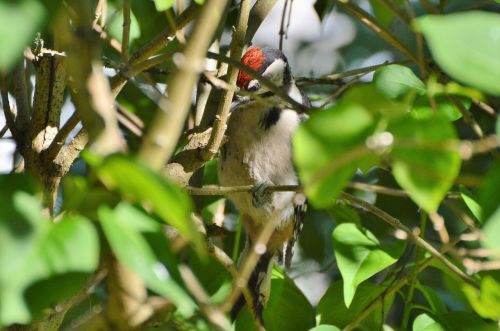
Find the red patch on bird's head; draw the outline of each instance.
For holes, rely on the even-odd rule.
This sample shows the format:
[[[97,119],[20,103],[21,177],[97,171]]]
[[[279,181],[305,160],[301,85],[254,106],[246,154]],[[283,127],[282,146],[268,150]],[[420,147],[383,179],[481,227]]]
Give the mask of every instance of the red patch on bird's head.
[[[260,48],[256,47],[251,47],[243,56],[241,60],[242,64],[246,65],[256,71],[258,71],[264,63],[265,58],[263,53]],[[240,70],[237,79],[237,85],[241,88],[247,88],[249,83],[253,78],[252,76]]]

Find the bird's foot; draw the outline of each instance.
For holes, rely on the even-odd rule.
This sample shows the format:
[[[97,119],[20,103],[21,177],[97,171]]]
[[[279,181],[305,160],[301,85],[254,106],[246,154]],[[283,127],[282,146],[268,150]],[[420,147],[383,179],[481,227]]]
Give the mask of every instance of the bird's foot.
[[[253,206],[257,208],[261,207],[265,204],[270,201],[271,197],[271,192],[267,191],[267,190],[271,184],[266,182],[262,182],[257,184],[256,184],[252,190],[251,189],[252,197],[252,202]]]

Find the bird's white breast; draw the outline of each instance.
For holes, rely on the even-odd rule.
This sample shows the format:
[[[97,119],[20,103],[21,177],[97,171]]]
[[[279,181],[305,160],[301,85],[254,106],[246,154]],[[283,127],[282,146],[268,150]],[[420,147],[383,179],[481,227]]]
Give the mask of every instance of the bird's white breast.
[[[264,182],[273,185],[297,185],[298,181],[292,162],[291,141],[292,135],[299,124],[299,115],[292,110],[286,109],[281,110],[277,121],[266,130],[262,125],[262,120],[269,110],[269,106],[253,102],[236,109],[233,113],[229,121],[227,130],[228,140],[222,151],[219,163],[219,180],[221,185],[226,186],[253,185]],[[293,216],[293,192],[274,192],[269,202],[260,208],[255,208],[252,203],[252,197],[250,193],[238,193],[230,194],[229,198],[233,201],[240,212],[247,214],[256,222],[262,222],[272,219],[278,226],[284,222],[288,222]]]

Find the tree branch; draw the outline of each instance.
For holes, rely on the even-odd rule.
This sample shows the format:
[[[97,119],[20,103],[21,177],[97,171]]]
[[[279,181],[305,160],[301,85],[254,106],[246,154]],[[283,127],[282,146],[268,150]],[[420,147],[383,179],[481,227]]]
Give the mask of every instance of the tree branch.
[[[477,283],[443,256],[433,247],[423,239],[417,236],[406,226],[397,219],[393,217],[384,211],[371,204],[348,193],[342,193],[340,198],[349,201],[353,204],[364,209],[383,220],[390,225],[406,233],[407,237],[417,245],[427,251],[454,273],[469,284],[478,288]],[[251,185],[245,185],[247,186],[224,187],[220,187],[188,188],[188,192],[192,194],[215,195],[216,191],[219,195],[234,192],[248,192],[254,187]],[[294,185],[276,185],[268,188],[269,191],[291,191],[300,192],[301,190],[300,186]]]
[[[134,75],[140,72],[138,68],[141,66],[142,62],[155,55],[172,39],[176,32],[171,26],[168,26],[147,44],[130,56],[128,65],[123,68],[118,74],[111,78],[110,83],[113,97],[116,98],[116,97],[125,85],[129,77],[130,73],[135,73]],[[189,23],[198,13],[200,9],[199,5],[193,3],[180,15],[178,17],[176,23],[176,28],[181,29]]]
[[[415,63],[418,63],[418,57],[407,47],[403,44],[389,31],[384,27],[377,22],[372,16],[362,9],[356,5],[352,4],[349,0],[336,0],[334,1],[347,11],[357,18],[364,24],[378,35],[384,40],[399,51],[410,59]]]
[[[216,154],[222,141],[225,130],[230,108],[234,94],[233,90],[228,89],[223,92],[221,97],[222,101],[218,105],[211,135],[207,146],[202,153],[202,159],[209,160]],[[233,33],[230,48],[231,59],[234,61],[239,62],[244,48],[244,39],[248,23],[249,15],[251,7],[251,0],[241,0],[239,15],[236,28]],[[230,66],[228,70],[227,81],[228,85],[232,87],[236,86],[238,71],[235,67]]]
[[[128,61],[129,53],[129,44],[130,32],[131,18],[130,14],[131,10],[131,5],[130,0],[124,0],[123,3],[123,21],[122,40],[122,44],[121,48],[122,52],[122,59],[124,62]]]
[[[366,318],[378,307],[383,304],[385,298],[392,295],[396,293],[407,284],[412,281],[413,273],[412,273],[405,276],[398,281],[392,286],[385,291],[383,295],[381,295],[376,298],[356,316],[352,319],[350,323],[343,328],[343,331],[349,331],[353,330]],[[419,273],[428,267],[437,259],[433,256],[428,258],[420,264],[416,266],[414,272]],[[454,246],[459,240],[455,240],[448,245],[443,247],[440,254],[444,254]]]
[[[210,0],[205,3],[183,54],[179,53],[176,55],[178,68],[168,83],[168,93],[169,99],[163,98],[159,104],[161,111],[157,112],[152,125],[145,137],[139,153],[140,158],[154,169],[159,169],[164,166],[173,153],[179,137],[182,131],[190,107],[192,90],[202,68],[204,56],[209,46],[211,38],[207,38],[207,35],[212,35],[217,28],[221,15],[220,8],[224,8],[227,0]]]
[[[356,205],[366,210],[372,214],[378,217],[390,225],[405,232],[408,238],[418,246],[426,250],[427,251],[450,270],[467,283],[479,289],[479,285],[459,268],[453,264],[440,253],[432,246],[424,240],[413,233],[407,226],[403,224],[397,219],[393,217],[384,211],[369,203],[361,199],[355,197],[347,193],[342,193],[340,198],[347,200]]]

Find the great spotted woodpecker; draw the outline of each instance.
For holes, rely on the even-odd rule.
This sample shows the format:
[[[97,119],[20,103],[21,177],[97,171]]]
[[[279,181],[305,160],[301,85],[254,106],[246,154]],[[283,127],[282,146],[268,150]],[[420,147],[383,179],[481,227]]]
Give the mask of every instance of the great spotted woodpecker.
[[[291,137],[305,116],[289,108],[279,97],[274,95],[251,76],[240,71],[236,84],[242,89],[254,92],[259,98],[240,101],[232,110],[226,133],[228,140],[221,150],[218,173],[220,184],[226,186],[252,185],[256,188],[250,193],[232,193],[228,196],[240,212],[247,235],[247,240],[245,248],[241,255],[239,265],[256,241],[264,225],[268,222],[273,222],[274,231],[248,282],[248,287],[253,297],[255,312],[262,322],[262,310],[268,299],[270,292],[271,270],[275,259],[284,263],[285,267],[289,267],[293,252],[292,248],[301,229],[305,211],[305,199],[298,203],[294,192],[266,192],[266,188],[271,185],[297,185],[299,181],[292,160]],[[292,75],[287,59],[281,51],[268,47],[250,47],[242,58],[242,63],[256,71],[287,92],[289,96],[306,107],[310,107],[310,103],[306,95],[298,88]],[[241,296],[232,309],[232,316],[234,320],[245,303]]]

